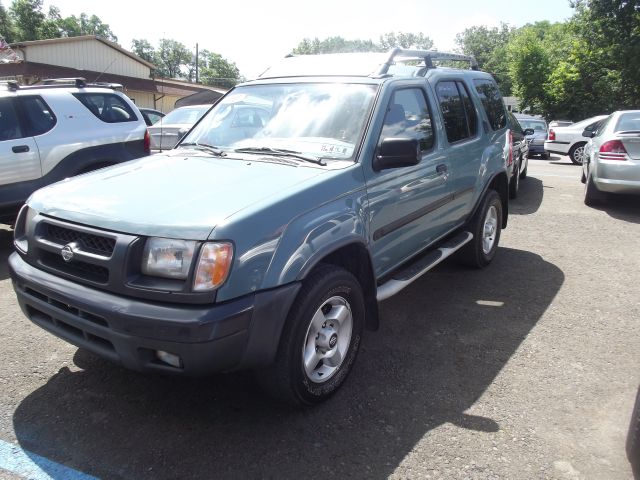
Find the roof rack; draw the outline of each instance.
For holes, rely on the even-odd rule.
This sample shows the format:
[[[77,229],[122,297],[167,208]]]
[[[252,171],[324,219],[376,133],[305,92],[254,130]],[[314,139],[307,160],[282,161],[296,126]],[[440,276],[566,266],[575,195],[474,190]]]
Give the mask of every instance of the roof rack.
[[[389,51],[389,55],[387,59],[374,74],[376,76],[382,76],[386,75],[389,69],[397,60],[408,61],[424,61],[426,70],[436,68],[432,61],[444,60],[469,62],[471,70],[479,70],[475,57],[471,56],[446,52],[440,52],[432,50],[417,50],[409,49],[395,48]]]
[[[43,85],[67,85],[72,84],[79,88],[84,88],[87,84],[85,78],[81,77],[72,77],[68,78],[57,78],[47,79],[43,80]]]

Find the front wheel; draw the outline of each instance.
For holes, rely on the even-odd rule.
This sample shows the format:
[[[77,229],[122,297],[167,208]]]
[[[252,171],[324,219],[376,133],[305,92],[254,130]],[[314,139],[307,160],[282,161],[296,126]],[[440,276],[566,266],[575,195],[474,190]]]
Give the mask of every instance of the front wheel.
[[[276,359],[273,365],[262,371],[256,372],[258,380],[266,391],[276,398],[291,404],[310,405],[322,402],[335,393],[345,380],[356,358],[361,340],[365,314],[364,299],[360,283],[351,273],[340,267],[322,264],[305,281],[292,307],[284,327]]]
[[[479,208],[470,222],[468,228],[475,238],[462,249],[462,257],[465,263],[473,267],[481,268],[487,265],[492,261],[497,249],[500,237],[502,222],[502,203],[499,194],[494,190],[489,190],[486,194]]]

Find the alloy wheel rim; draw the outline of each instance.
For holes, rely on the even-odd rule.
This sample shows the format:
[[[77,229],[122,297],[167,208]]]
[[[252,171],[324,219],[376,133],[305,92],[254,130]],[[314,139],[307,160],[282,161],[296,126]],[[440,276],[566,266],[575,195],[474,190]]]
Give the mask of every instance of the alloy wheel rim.
[[[315,383],[324,383],[334,376],[344,361],[350,345],[353,327],[353,316],[351,307],[344,297],[334,296],[324,301],[314,314],[307,330],[302,350],[302,365],[309,379]]]
[[[580,164],[582,164],[584,160],[584,156],[585,150],[584,146],[581,146],[576,149],[574,153],[574,159]]]
[[[493,205],[488,209],[483,226],[482,248],[485,255],[489,254],[493,248],[495,244],[498,228],[498,219],[497,208]]]

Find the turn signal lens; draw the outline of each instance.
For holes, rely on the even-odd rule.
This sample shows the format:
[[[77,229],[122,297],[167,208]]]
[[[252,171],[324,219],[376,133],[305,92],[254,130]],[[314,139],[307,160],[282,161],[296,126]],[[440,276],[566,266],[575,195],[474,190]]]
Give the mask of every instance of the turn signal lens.
[[[229,243],[207,243],[202,246],[199,257],[194,282],[193,291],[208,291],[213,290],[221,286],[227,278],[231,267],[233,256],[233,246]]]

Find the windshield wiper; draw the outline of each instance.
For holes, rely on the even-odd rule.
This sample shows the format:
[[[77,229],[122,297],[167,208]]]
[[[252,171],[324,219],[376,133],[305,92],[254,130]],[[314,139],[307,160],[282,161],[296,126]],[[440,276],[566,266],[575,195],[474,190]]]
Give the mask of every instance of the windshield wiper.
[[[200,150],[206,151],[216,156],[220,156],[221,157],[226,156],[226,153],[222,150],[215,146],[202,143],[193,142],[191,143],[184,143],[180,144],[180,147],[194,147]]]
[[[277,149],[269,147],[246,147],[233,150],[238,153],[263,154],[295,158],[323,166],[327,165],[322,159],[314,156],[303,154],[300,152],[284,149]]]

